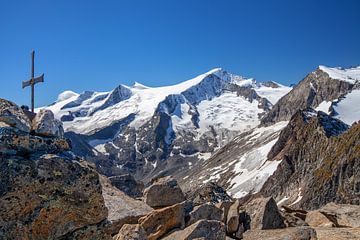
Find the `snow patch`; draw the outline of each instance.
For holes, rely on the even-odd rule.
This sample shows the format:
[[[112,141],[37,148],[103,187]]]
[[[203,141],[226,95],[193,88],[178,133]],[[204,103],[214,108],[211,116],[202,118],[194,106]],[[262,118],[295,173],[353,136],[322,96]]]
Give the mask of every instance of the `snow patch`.
[[[360,66],[352,68],[345,69],[338,67],[334,67],[334,68],[323,66],[319,66],[319,69],[327,73],[330,77],[330,78],[348,82],[353,84],[358,81],[360,81]]]

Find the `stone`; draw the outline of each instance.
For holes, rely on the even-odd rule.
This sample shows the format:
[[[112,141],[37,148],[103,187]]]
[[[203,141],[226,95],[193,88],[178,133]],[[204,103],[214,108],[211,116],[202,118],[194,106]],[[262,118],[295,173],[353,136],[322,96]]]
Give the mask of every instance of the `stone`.
[[[242,221],[243,226],[244,224],[245,231],[249,229],[253,230],[256,229],[271,229],[284,228],[285,226],[283,219],[279,211],[274,199],[270,197],[266,198],[260,197],[252,200],[245,205],[243,210],[241,214]]]
[[[309,226],[314,227],[334,227],[337,225],[332,221],[325,215],[319,211],[318,210],[314,210],[307,213],[305,221]]]
[[[186,224],[187,226],[192,224],[202,219],[209,220],[213,220],[222,221],[223,213],[223,211],[212,204],[208,203],[202,205],[194,207],[193,211],[189,213],[190,219]]]
[[[318,239],[323,240],[321,239],[328,240],[345,240],[343,239],[350,240],[356,240],[360,239],[360,228],[350,228],[346,227],[342,228],[332,228],[322,227],[319,227],[315,228],[317,235]]]
[[[100,175],[100,183],[102,187],[102,195],[104,199],[105,205],[109,211],[107,219],[109,223],[105,231],[112,235],[117,234],[121,228],[125,224],[136,224],[140,218],[150,213],[153,209],[141,201],[133,199],[113,186],[111,184],[110,180],[104,176]]]
[[[190,191],[187,195],[187,199],[192,200],[196,206],[197,205],[198,205],[206,203],[210,203],[215,204],[223,202],[230,202],[233,200],[232,199],[222,187],[213,182],[209,182],[194,191]]]
[[[162,239],[165,240],[191,240],[195,239],[214,240],[224,240],[226,239],[226,235],[225,226],[222,222],[214,220],[200,220],[195,223],[189,226],[183,230],[177,231],[174,232]]]
[[[240,208],[239,200],[236,200],[230,207],[228,211],[226,224],[227,228],[227,234],[229,234],[231,236],[237,232],[239,225],[239,206]]]
[[[145,230],[138,224],[126,224],[122,226],[119,232],[114,238],[114,240],[147,240],[147,238]]]
[[[158,239],[163,236],[170,231],[176,228],[183,228],[185,225],[185,215],[184,208],[185,202],[183,203],[179,203],[172,206],[167,207],[160,209],[153,210],[152,212],[145,216],[139,219],[139,223],[144,229],[147,234],[149,240],[154,240]]]
[[[38,136],[34,136],[14,128],[10,127],[0,127],[0,153],[14,155],[26,155],[36,153],[50,153],[55,154],[71,150],[71,146],[67,140],[62,138],[45,138]]]
[[[176,180],[169,176],[167,177],[159,178],[152,182],[152,185],[144,190],[144,197],[146,204],[154,208],[159,208],[169,206],[185,201],[185,197],[181,189],[178,185]]]
[[[231,201],[227,202],[222,202],[215,204],[215,206],[223,211],[222,222],[226,223],[227,221],[228,212],[231,206],[234,202],[235,201]]]
[[[79,230],[89,225],[95,225],[105,220],[108,214],[102,195],[102,189],[99,180],[99,176],[97,172],[77,161],[77,159],[66,155],[44,154],[34,154],[26,157],[18,156],[0,156],[0,239],[59,239],[66,236],[74,231]]]
[[[358,205],[342,204],[336,204],[332,202],[325,205],[325,206],[320,209],[320,211],[328,216],[332,216],[336,218],[336,221],[339,226],[343,227],[347,227],[360,228],[360,206]]]
[[[7,125],[15,128],[24,132],[29,133],[30,131],[30,122],[26,115],[24,114],[23,110],[14,103],[11,102],[0,98],[0,122],[1,122]]]
[[[252,240],[256,239],[267,240],[318,240],[316,232],[313,228],[307,227],[295,227],[293,228],[276,229],[266,230],[259,230],[259,229],[247,231],[244,233],[243,240]]]
[[[123,192],[131,197],[135,198],[139,198],[142,197],[142,193],[144,188],[144,184],[140,182],[137,182],[133,176],[129,174],[125,174],[123,175],[113,176],[109,177],[111,184]]]
[[[36,115],[34,119],[32,121],[32,128],[31,128],[37,135],[51,137],[58,137],[62,138],[64,135],[64,130],[62,124],[62,122],[54,118],[54,114],[49,110],[43,109],[41,109]]]

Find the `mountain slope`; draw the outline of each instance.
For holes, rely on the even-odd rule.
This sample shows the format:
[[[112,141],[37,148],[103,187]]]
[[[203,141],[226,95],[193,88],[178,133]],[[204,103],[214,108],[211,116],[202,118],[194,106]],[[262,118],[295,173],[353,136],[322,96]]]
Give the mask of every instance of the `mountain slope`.
[[[247,79],[229,73],[221,69],[214,69],[193,79],[171,86],[152,88],[137,83],[130,87],[122,85],[110,92],[86,92],[79,94],[68,92],[61,94],[57,102],[47,107],[55,113],[56,117],[63,121],[66,135],[79,145],[78,154],[84,156],[97,164],[99,170],[106,175],[114,175],[126,173],[131,173],[139,179],[147,180],[158,175],[175,174],[179,171],[187,171],[189,167],[200,159],[207,159],[215,151],[230,141],[233,137],[258,125],[262,116],[271,109],[273,103],[291,89],[273,82],[259,83],[252,79]]]
[[[289,120],[294,113],[299,109],[304,109],[308,107],[318,108],[319,106],[323,108],[327,103],[338,100],[339,98],[348,93],[359,84],[360,78],[360,67],[347,69],[335,68],[330,68],[321,66],[313,72],[309,74],[285,96],[280,99],[261,121],[263,125],[270,125],[276,122]]]

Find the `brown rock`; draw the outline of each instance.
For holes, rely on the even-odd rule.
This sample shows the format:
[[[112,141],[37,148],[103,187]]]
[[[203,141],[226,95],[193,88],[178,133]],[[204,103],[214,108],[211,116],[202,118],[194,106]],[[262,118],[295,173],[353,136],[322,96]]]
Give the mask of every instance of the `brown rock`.
[[[360,228],[360,206],[358,205],[342,204],[328,203],[328,204],[321,208],[320,211],[328,216],[330,216],[335,217],[336,221],[339,226],[345,227],[349,227]]]
[[[227,222],[227,218],[229,210],[231,206],[234,202],[235,201],[231,201],[227,202],[221,202],[216,204],[215,206],[220,209],[223,210],[223,214],[222,219],[221,221],[225,223]]]
[[[144,198],[146,203],[150,206],[154,208],[159,208],[173,205],[180,202],[185,201],[185,197],[176,180],[169,176],[167,177],[159,178],[154,181],[151,186],[150,186],[144,190]]]
[[[226,230],[229,235],[232,235],[237,232],[239,225],[239,200],[236,200],[230,207],[228,211],[227,220],[226,224],[227,228]]]
[[[317,240],[317,236],[315,230],[309,227],[296,227],[294,228],[275,229],[267,230],[259,230],[259,229],[247,231],[244,234],[243,240],[253,240],[257,239],[266,240]]]
[[[356,240],[360,239],[360,228],[333,228],[319,227],[315,228],[315,229],[317,233],[317,236],[319,240]]]
[[[317,210],[313,211],[311,211],[307,213],[305,221],[309,226],[314,227],[335,227],[336,225],[335,223],[331,221],[328,217],[319,211]]]
[[[154,210],[147,215],[139,219],[139,223],[144,229],[148,236],[149,240],[154,240],[158,239],[163,236],[170,231],[175,228],[183,228],[185,225],[185,214],[184,210],[185,202],[183,203],[179,203],[172,206],[167,207],[160,209]]]
[[[107,212],[101,192],[101,187],[98,174],[93,170],[82,165],[72,158],[58,155],[46,154],[44,155],[34,155],[27,158],[17,156],[3,157],[0,158],[0,238],[7,237],[4,239],[58,239],[86,226],[98,224],[107,218]]]
[[[114,240],[145,240],[149,239],[147,238],[145,230],[138,224],[126,224],[122,226],[119,232],[114,238]]]
[[[213,220],[201,220],[191,225],[183,230],[174,232],[162,239],[167,240],[192,240],[196,239],[213,240],[225,240],[226,238],[225,230],[225,226],[222,222]]]

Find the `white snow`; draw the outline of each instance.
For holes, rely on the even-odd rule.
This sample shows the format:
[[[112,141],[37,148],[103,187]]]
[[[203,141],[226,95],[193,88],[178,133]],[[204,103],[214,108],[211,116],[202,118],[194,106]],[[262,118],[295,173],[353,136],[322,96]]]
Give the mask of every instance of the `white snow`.
[[[231,195],[236,198],[242,197],[250,192],[258,192],[269,176],[272,175],[281,161],[267,161],[267,155],[272,147],[276,142],[278,138],[274,138],[274,134],[278,135],[283,128],[287,125],[287,122],[280,122],[268,127],[256,128],[248,138],[248,142],[242,147],[251,149],[229,164],[230,166],[234,164],[234,170],[235,176],[230,181],[230,186],[228,190]],[[256,148],[253,144],[257,145],[263,141],[265,142]],[[222,165],[222,169],[226,170],[229,168]],[[266,140],[273,136],[273,140],[271,141]],[[234,141],[238,140],[236,137]]]
[[[290,87],[285,86],[278,83],[275,83],[280,86],[277,88],[268,87],[260,84],[260,86],[256,88],[255,89],[255,90],[259,96],[260,96],[267,99],[274,105],[278,100],[289,92],[290,92],[292,88]]]
[[[289,206],[294,205],[299,202],[302,198],[303,197],[302,194],[302,190],[300,187],[298,190],[298,195],[297,199]]]
[[[337,79],[342,81],[346,81],[353,84],[358,81],[360,81],[360,66],[352,68],[345,69],[338,67],[332,67],[334,68],[323,66],[319,66],[319,69],[326,73],[333,79]]]
[[[68,90],[66,91],[65,91],[58,95],[57,102],[63,101],[68,99],[72,97],[76,97],[80,95],[72,91]]]
[[[320,111],[324,112],[328,114],[330,114],[330,109],[332,102],[333,101],[323,101],[323,103],[322,101],[316,109],[314,110],[319,111]],[[336,101],[335,99],[334,101]]]
[[[351,92],[345,96],[345,98],[340,100],[337,104],[333,106],[336,113],[339,113],[335,117],[349,125],[351,125],[355,122],[359,121],[360,119],[360,89],[356,89]]]

